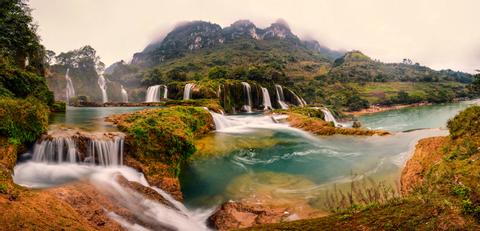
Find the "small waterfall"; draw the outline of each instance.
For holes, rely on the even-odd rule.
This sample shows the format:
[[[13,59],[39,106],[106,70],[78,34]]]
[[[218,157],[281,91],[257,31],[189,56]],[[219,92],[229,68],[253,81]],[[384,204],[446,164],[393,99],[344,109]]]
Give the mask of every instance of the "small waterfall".
[[[227,119],[226,118],[224,115],[210,111],[209,111],[212,116],[215,125],[215,129],[217,130],[221,130],[229,127],[237,125],[231,121]]]
[[[275,84],[275,86],[278,102],[281,107],[281,109],[288,109],[288,105],[284,102],[285,100],[282,86],[277,84]]]
[[[73,83],[69,75],[69,69],[67,69],[65,77],[66,79],[66,102],[68,106],[70,98],[75,96],[75,91],[73,85]]]
[[[195,85],[194,83],[187,83],[185,86],[184,91],[183,100],[187,100],[191,99],[191,93],[192,89],[196,86]]]
[[[252,112],[252,108],[251,91],[251,87],[248,83],[244,82],[242,82],[242,84],[244,88],[244,92],[246,95],[247,96],[246,101],[247,105],[246,103],[242,108],[244,111],[248,112]]]
[[[39,162],[55,162],[60,163],[64,162],[77,163],[77,152],[75,143],[73,139],[69,137],[58,137],[51,140],[44,140],[39,143],[35,144],[33,152],[32,160]]]
[[[102,99],[103,103],[104,103],[108,102],[107,89],[106,80],[103,75],[104,74],[99,74],[98,80],[97,82],[102,92]]]
[[[122,103],[123,102],[128,103],[128,94],[126,90],[123,85],[119,85],[121,86]]]
[[[156,85],[148,87],[147,91],[146,98],[145,102],[159,102],[160,100],[159,93],[161,85]]]
[[[263,102],[264,110],[273,109],[271,102],[271,101],[268,90],[267,88],[261,87],[262,92],[263,96]]]
[[[58,163],[87,163],[98,164],[103,166],[122,165],[123,159],[123,148],[124,140],[123,136],[117,136],[107,139],[101,139],[90,137],[66,137],[60,136],[42,140],[36,143],[34,147],[32,159],[37,162]]]
[[[166,99],[168,98],[168,87],[166,85],[162,85],[162,86],[164,89],[164,94],[163,98]]]
[[[335,118],[328,108],[321,108],[322,113],[323,111],[324,116],[324,120],[327,122],[333,122],[335,127],[341,127],[341,125],[337,122]]]
[[[293,95],[294,95],[295,98],[299,106],[304,107],[306,106],[306,102],[300,97],[292,91],[291,90],[287,90]]]

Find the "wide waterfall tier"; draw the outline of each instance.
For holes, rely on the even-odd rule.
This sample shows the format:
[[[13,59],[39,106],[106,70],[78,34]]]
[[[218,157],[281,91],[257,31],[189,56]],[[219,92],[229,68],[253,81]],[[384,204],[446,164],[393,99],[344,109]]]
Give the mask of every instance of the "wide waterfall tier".
[[[166,99],[167,99],[168,91],[168,87],[165,85],[153,85],[155,86],[150,86],[147,90],[146,98],[145,102],[160,102],[161,98]]]
[[[260,111],[271,109],[288,109],[289,106],[297,106],[304,107],[306,104],[304,100],[297,94],[294,91],[280,85],[275,85],[263,86],[254,82],[246,83],[248,82],[236,82],[232,81],[220,85],[217,93],[221,104],[227,113],[235,113],[241,111],[245,112]]]
[[[124,134],[116,132],[102,133],[90,133],[72,130],[55,130],[57,131],[52,131],[45,135],[34,145],[32,159],[32,161],[54,163],[85,163],[105,166],[118,165],[122,165],[123,160]]]
[[[183,99],[186,100],[187,100],[191,99],[192,91],[195,86],[195,84],[193,83],[187,83],[185,86],[184,90]]]
[[[69,101],[70,98],[75,96],[75,92],[72,80],[69,75],[69,69],[67,69],[65,77],[66,81],[66,101],[68,105]]]
[[[285,98],[283,90],[283,87],[280,85],[276,84],[275,87],[277,97],[277,101],[281,108],[282,109],[288,109],[288,105],[285,102]]]
[[[127,103],[128,103],[128,94],[126,90],[123,85],[120,85],[121,89],[122,102]]]
[[[271,101],[268,90],[267,88],[261,87],[262,93],[263,98],[262,96],[263,101],[262,101],[264,108],[264,110],[273,109],[271,102]]]
[[[252,110],[251,87],[247,82],[242,82],[242,83],[244,90],[245,99],[245,103],[242,108],[244,111],[248,112],[252,112]]]
[[[103,74],[100,74],[97,82],[99,87],[100,87],[102,94],[102,99],[103,103],[104,103],[108,102],[107,89],[106,79],[105,78]]]

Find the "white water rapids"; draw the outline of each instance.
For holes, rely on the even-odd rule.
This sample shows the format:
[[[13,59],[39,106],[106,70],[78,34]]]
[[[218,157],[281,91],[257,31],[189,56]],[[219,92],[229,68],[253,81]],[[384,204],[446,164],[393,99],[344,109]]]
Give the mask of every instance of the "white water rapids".
[[[212,210],[190,211],[177,201],[161,189],[150,186],[143,175],[132,168],[126,167],[104,167],[87,165],[71,164],[53,164],[29,161],[16,166],[14,170],[14,181],[18,184],[32,188],[39,188],[52,187],[74,181],[84,180],[90,183],[94,186],[102,193],[118,201],[122,201],[121,206],[125,208],[141,221],[154,227],[164,227],[168,230],[208,230],[204,222]],[[164,197],[169,202],[174,205],[176,209],[167,206],[156,201],[151,200],[132,190],[126,188],[119,184],[115,179],[119,174],[123,176],[128,180],[139,183],[156,191]],[[133,224],[115,213],[109,212],[110,217],[128,230],[151,230],[138,224]]]

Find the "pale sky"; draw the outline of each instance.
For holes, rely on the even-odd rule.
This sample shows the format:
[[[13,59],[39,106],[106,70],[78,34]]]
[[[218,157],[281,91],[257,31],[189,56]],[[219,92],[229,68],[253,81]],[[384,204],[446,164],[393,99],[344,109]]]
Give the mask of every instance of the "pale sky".
[[[106,65],[122,59],[129,61],[134,53],[140,51],[153,40],[168,32],[177,23],[182,21],[199,20],[214,22],[224,27],[240,19],[249,19],[259,27],[266,27],[279,18],[286,20],[294,33],[303,38],[314,38],[324,45],[333,49],[360,50],[370,57],[386,62],[401,62],[404,57],[436,69],[445,69],[449,68],[474,73],[474,69],[480,69],[480,31],[477,26],[480,21],[480,0],[304,0],[196,0],[30,0],[34,18],[39,25],[39,30],[43,43],[47,48],[58,52],[72,50],[88,44],[95,48]]]

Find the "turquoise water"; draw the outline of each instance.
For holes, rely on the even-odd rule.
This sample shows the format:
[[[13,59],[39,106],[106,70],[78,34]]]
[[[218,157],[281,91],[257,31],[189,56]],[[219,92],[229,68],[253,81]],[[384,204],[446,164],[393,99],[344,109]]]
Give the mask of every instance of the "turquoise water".
[[[269,119],[250,117],[248,124],[254,124],[253,120],[258,120],[263,126],[251,126],[246,129],[241,126],[226,130],[230,132],[217,132],[200,141],[201,148],[194,158],[185,168],[180,177],[186,205],[192,208],[205,208],[214,206],[228,200],[248,200],[259,203],[276,204],[293,208],[300,204],[311,209],[318,209],[322,206],[315,203],[324,197],[326,191],[338,186],[346,185],[353,180],[370,179],[392,185],[396,184],[401,170],[418,140],[426,137],[447,135],[446,123],[453,116],[473,103],[469,102],[410,108],[363,116],[359,119],[365,127],[394,131],[391,136],[358,137],[338,136],[324,137],[314,136],[296,129],[266,124]],[[231,121],[238,121],[243,118],[234,117]]]
[[[109,123],[107,123],[104,121],[106,117],[116,114],[120,114],[142,110],[147,107],[67,107],[66,113],[55,113],[51,116],[50,121],[50,126],[68,126],[77,127],[89,131],[114,131],[115,127]]]
[[[435,128],[446,127],[448,119],[452,118],[460,111],[478,102],[479,101],[465,101],[463,102],[439,105],[424,106],[407,108],[382,112],[368,115],[360,116],[359,119],[362,124],[362,126],[374,129],[381,129],[391,131],[404,131],[413,129],[428,128]]]

